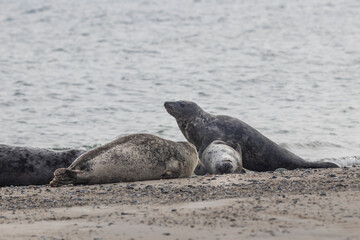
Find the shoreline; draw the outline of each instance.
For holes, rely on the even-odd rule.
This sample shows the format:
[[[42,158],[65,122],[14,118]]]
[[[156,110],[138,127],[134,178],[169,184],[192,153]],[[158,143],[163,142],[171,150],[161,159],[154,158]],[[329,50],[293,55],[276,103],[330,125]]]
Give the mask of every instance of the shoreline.
[[[279,172],[251,172],[244,174],[210,175],[179,179],[172,179],[136,182],[94,185],[67,186],[55,188],[48,185],[7,187],[0,188],[0,239],[40,239],[146,239],[150,238],[163,239],[228,239],[241,238],[262,239],[266,238],[281,239],[312,239],[316,238],[331,239],[359,239],[360,210],[358,205],[360,201],[360,166],[348,168],[326,169],[303,169]]]

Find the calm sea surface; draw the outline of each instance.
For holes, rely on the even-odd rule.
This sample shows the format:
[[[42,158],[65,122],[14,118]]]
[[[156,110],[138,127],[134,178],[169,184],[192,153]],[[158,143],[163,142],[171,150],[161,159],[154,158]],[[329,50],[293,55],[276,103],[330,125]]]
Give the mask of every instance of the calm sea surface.
[[[360,164],[360,1],[287,0],[231,1],[165,1],[161,0],[151,1],[99,1],[0,0],[0,143],[12,145],[54,148],[84,148],[105,143],[123,135],[142,132],[155,134],[173,140],[184,140],[174,119],[164,110],[163,101],[181,99],[195,101],[205,110],[214,114],[224,114],[239,118],[257,129],[266,136],[308,160],[330,159],[342,165]]]

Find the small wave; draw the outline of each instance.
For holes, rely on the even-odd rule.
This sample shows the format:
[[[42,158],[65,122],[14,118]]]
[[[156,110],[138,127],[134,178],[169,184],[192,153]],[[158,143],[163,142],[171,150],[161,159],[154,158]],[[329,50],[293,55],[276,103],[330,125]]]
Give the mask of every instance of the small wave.
[[[26,14],[32,14],[40,12],[43,12],[51,9],[51,7],[49,6],[45,6],[40,8],[35,9],[31,9],[23,13]]]
[[[198,92],[198,95],[201,97],[210,97],[211,95],[207,93],[203,92]]]
[[[346,156],[348,157],[332,158],[327,158],[319,160],[322,162],[326,161],[335,163],[339,165],[341,167],[347,167],[360,166],[360,156]]]
[[[62,48],[56,48],[51,51],[56,52],[63,52],[68,53],[68,51],[66,49]]]
[[[281,143],[280,145],[285,148],[291,148],[308,149],[306,148],[312,149],[327,148],[331,147],[332,148],[344,148],[341,145],[328,142],[324,142],[316,141],[315,142],[305,143]]]

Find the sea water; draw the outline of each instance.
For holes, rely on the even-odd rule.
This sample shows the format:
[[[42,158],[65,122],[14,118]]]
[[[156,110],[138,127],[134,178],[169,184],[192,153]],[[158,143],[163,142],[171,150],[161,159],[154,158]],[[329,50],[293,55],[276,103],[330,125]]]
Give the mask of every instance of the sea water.
[[[43,0],[0,0],[0,143],[9,145],[54,148],[90,148],[128,134],[137,133],[149,133],[173,140],[185,140],[174,119],[164,110],[163,101],[184,99],[196,102],[207,112],[236,117],[254,127],[266,136],[307,160],[331,159],[343,166],[360,164],[360,1],[289,0],[217,1],[186,0],[182,1],[112,0],[57,1]]]

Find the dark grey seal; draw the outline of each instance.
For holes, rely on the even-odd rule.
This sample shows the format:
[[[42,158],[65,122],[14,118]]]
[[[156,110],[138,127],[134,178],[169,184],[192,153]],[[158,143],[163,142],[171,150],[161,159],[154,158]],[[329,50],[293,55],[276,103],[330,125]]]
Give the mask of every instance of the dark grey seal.
[[[54,173],[55,176],[50,185],[55,187],[67,184],[96,184],[148,180],[152,180],[166,178],[181,178],[191,176],[199,161],[195,147],[191,144],[187,142],[175,142],[152,135],[148,134],[133,134],[118,139],[89,151],[78,158],[67,168],[63,168],[57,169]]]
[[[80,150],[52,151],[47,149],[35,148],[17,147],[5,145],[0,145],[0,187],[14,185],[35,185],[48,184],[53,177],[53,173],[55,169],[68,166],[79,156],[86,151]]]
[[[173,116],[176,120],[180,129],[187,140],[196,146],[199,156],[202,156],[203,151],[215,140],[219,140],[223,141],[237,151],[242,155],[243,168],[256,171],[273,171],[279,168],[293,169],[300,168],[334,168],[338,167],[336,164],[328,162],[308,162],[275,143],[247,124],[233,117],[222,115],[212,115],[202,110],[196,103],[187,101],[178,101],[174,102],[165,102],[164,105],[169,114]]]

